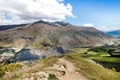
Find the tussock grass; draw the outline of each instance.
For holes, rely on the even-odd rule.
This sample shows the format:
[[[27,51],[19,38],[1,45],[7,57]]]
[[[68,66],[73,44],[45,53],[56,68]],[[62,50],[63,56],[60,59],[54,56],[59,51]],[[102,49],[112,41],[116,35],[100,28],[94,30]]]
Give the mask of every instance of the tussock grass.
[[[46,58],[42,60],[39,60],[34,64],[33,65],[28,67],[23,67],[21,70],[19,67],[19,70],[17,66],[17,69],[16,67],[14,67],[13,68],[12,72],[9,72],[9,74],[5,74],[5,76],[1,78],[4,80],[11,80],[9,79],[13,80],[12,79],[15,80],[21,80],[21,78],[24,78],[22,79],[31,77],[31,74],[36,72],[43,71],[44,71],[44,68],[47,67],[51,66],[57,62],[58,60],[58,58]],[[11,71],[12,68],[8,69]],[[16,68],[17,70],[18,71],[14,70],[14,69]],[[8,66],[9,66],[9,65],[8,64]],[[11,66],[10,65],[10,67],[11,67]],[[17,74],[17,75],[16,76],[16,74]],[[14,78],[15,79],[13,79],[13,78]]]
[[[12,63],[8,65],[6,65],[0,64],[0,77],[4,76],[6,72],[13,72],[18,70],[24,65],[20,63]]]
[[[44,64],[45,67],[52,66],[54,65],[52,64],[55,64],[58,60],[58,58],[46,58],[42,60],[37,61],[41,64]]]

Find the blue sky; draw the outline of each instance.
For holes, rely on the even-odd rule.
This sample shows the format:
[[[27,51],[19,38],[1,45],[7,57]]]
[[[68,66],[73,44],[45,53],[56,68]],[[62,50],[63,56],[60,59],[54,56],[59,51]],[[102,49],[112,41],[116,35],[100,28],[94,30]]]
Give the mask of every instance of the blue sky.
[[[95,27],[101,30],[107,31],[109,30],[113,30],[120,29],[120,0],[64,0],[65,5],[66,3],[70,3],[71,4],[73,8],[72,13],[73,11],[73,15],[77,16],[75,18],[67,17],[65,21],[68,22],[69,22],[76,25],[92,24],[95,26]]]

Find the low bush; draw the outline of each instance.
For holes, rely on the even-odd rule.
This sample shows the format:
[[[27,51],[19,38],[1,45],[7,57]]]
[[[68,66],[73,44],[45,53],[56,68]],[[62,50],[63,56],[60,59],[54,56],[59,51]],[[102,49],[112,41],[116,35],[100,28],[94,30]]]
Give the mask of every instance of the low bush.
[[[6,71],[11,72],[15,71],[19,69],[23,66],[23,64],[17,63],[12,63],[8,65],[5,65]]]
[[[13,74],[11,77],[11,79],[19,78],[21,76],[17,74]]]
[[[5,74],[5,72],[12,72],[20,69],[23,65],[24,64],[16,63],[12,63],[8,65],[6,65],[0,64],[0,77],[3,77]]]
[[[49,74],[48,80],[58,80],[58,79],[55,74]]]

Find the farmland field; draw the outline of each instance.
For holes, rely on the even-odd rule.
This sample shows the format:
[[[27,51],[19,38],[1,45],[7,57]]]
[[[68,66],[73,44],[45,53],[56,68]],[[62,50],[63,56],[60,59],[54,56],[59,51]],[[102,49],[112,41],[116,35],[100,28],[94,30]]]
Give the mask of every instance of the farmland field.
[[[83,48],[82,49],[78,49],[76,52],[82,57],[84,58],[88,58],[91,59],[100,64],[106,68],[107,68],[120,72],[120,66],[119,68],[120,64],[120,57],[112,57],[108,54],[110,53],[106,53],[108,52],[104,49],[98,48],[93,48],[95,49],[91,48],[93,49]]]

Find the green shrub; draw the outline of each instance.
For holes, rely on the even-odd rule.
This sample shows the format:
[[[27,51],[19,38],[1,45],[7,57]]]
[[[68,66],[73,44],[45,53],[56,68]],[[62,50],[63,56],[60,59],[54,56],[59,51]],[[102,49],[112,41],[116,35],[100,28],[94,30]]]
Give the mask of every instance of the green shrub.
[[[4,53],[5,52],[14,52],[16,51],[12,49],[8,49],[6,48],[1,50],[0,49],[0,54]]]
[[[5,73],[5,70],[0,69],[0,77],[3,77]]]
[[[0,77],[3,77],[5,73],[5,68],[1,63],[0,65]]]
[[[0,77],[3,77],[5,74],[5,72],[11,72],[15,71],[19,69],[23,66],[23,64],[17,63],[12,63],[8,65],[6,65],[0,64]]]
[[[49,74],[48,80],[58,80],[58,79],[55,74]]]
[[[48,41],[50,40],[48,40],[44,38],[44,39],[41,40],[40,44],[45,47],[47,47],[51,46],[50,42]]]
[[[19,78],[21,76],[17,74],[13,74],[11,77],[11,79]]]
[[[53,66],[53,64],[54,64],[59,60],[56,58],[46,58],[42,60],[37,61],[44,64],[44,66]]]
[[[83,54],[88,54],[88,52],[84,52]]]
[[[116,72],[116,69],[114,68],[112,68],[112,71]]]
[[[12,63],[8,65],[5,65],[6,69],[6,71],[10,71],[11,72],[15,71],[19,69],[23,66],[23,64],[17,63]]]
[[[97,80],[94,78],[89,78],[89,80]]]

